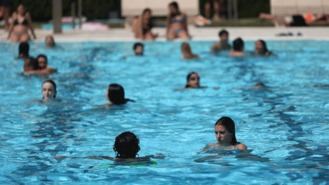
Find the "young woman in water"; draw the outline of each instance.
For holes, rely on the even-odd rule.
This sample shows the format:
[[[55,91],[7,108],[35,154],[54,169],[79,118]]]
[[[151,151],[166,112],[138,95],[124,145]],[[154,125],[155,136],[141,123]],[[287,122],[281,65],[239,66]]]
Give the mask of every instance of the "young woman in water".
[[[125,92],[123,87],[119,84],[113,83],[114,84],[110,84],[108,88],[107,95],[108,99],[110,103],[110,105],[123,105],[127,103],[128,101],[132,101],[134,100],[126,99],[125,96]]]
[[[172,40],[178,38],[183,39],[185,40],[190,38],[188,31],[187,18],[187,16],[183,13],[180,10],[178,3],[174,1],[175,2],[171,2],[168,6],[169,10],[169,14],[167,20],[167,24],[166,37],[168,40]]]
[[[255,44],[255,49],[254,54],[260,56],[270,56],[272,54],[271,51],[268,50],[266,42],[263,40],[260,39],[256,41]]]
[[[201,88],[200,83],[200,77],[198,73],[196,72],[191,72],[187,75],[186,79],[186,83],[185,88]]]
[[[184,41],[181,45],[181,53],[183,58],[187,60],[196,59],[200,58],[199,57],[199,56],[193,53],[191,47],[189,43],[185,42]]]
[[[206,150],[204,151],[216,149],[231,150],[247,150],[247,146],[237,141],[237,139],[235,135],[235,124],[233,120],[231,118],[227,117],[222,117],[214,124],[215,130],[215,134],[217,142],[217,143],[207,145],[204,150]]]
[[[50,80],[45,80],[42,84],[42,101],[45,102],[52,100],[56,98],[57,91],[57,87],[55,82],[54,81],[49,79]]]
[[[17,9],[13,14],[10,21],[11,21],[11,24],[9,30],[8,38],[10,41],[17,42],[25,42],[30,40],[31,39],[29,33],[30,30],[34,39],[36,39],[36,34],[35,36],[34,30],[32,24],[32,20],[30,15],[29,12],[26,11],[24,6],[25,5],[21,4],[17,7]]]

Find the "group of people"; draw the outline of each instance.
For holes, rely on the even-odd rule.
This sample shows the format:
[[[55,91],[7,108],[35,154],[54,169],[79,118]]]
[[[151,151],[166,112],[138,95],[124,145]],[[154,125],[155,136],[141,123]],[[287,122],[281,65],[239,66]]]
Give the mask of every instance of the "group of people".
[[[169,40],[173,40],[177,38],[186,40],[190,38],[191,37],[188,30],[188,23],[187,16],[185,13],[181,12],[179,5],[177,2],[173,1],[168,6],[169,11],[166,23],[166,38]],[[157,38],[158,34],[152,32],[153,25],[152,14],[152,10],[148,8],[147,8],[143,10],[141,15],[135,17],[132,23],[132,30],[134,34],[135,38],[145,40],[153,40]]]
[[[29,75],[50,75],[58,70],[48,66],[48,57],[44,53],[32,58],[29,53],[29,49],[30,31],[33,38],[37,38],[31,25],[31,18],[28,12],[26,12],[23,5],[19,5],[16,11],[10,20],[10,26],[8,38],[11,40],[20,42],[19,47],[19,58],[24,61],[24,74]],[[235,135],[235,123],[230,117],[222,117],[214,125],[215,134],[217,143],[208,145],[203,149],[206,151],[210,149],[239,150],[247,150],[246,145],[238,142]],[[104,156],[99,158],[108,159],[112,159],[116,161],[136,160],[144,160],[155,156],[137,157],[140,149],[138,136],[131,132],[124,132],[116,137],[113,149],[116,153],[116,157],[114,158]],[[187,26],[187,16],[181,12],[177,2],[173,2],[169,4],[170,13],[167,22],[167,30],[166,35],[169,41],[177,38],[190,39]],[[220,41],[212,46],[211,51],[215,53],[223,51],[230,51],[230,56],[243,56],[243,52],[244,44],[241,38],[235,39],[232,47],[229,43],[229,33],[225,30],[220,30],[219,35]],[[136,38],[154,40],[158,35],[152,32],[153,25],[151,21],[152,13],[151,9],[145,9],[142,15],[135,20],[134,30]],[[134,102],[133,100],[126,98],[124,88],[120,84],[110,83],[107,89],[108,106],[116,106],[123,105],[129,102]],[[42,82],[42,103],[48,103],[56,100],[57,94],[57,86],[54,80],[49,79]],[[200,81],[200,75],[196,72],[191,72],[187,75],[185,88],[202,88]],[[181,46],[181,50],[183,58],[188,59],[194,59],[200,57],[193,53],[191,47],[188,42],[183,42]],[[266,56],[270,55],[265,42],[261,40],[256,42],[256,50],[257,54]],[[144,44],[139,42],[132,45],[136,56],[143,56],[144,52]],[[55,47],[56,45],[53,37],[50,35],[45,38],[46,47]]]
[[[53,68],[48,66],[48,58],[46,55],[42,54],[40,54],[36,57],[32,57],[29,53],[30,47],[28,42],[22,42],[19,44],[18,53],[18,58],[24,61],[23,69],[23,73],[26,75],[48,75],[53,73],[57,71],[57,69]],[[48,45],[54,45],[54,42],[50,42],[46,42],[46,46],[49,47]],[[47,41],[47,37],[46,36],[46,41]]]

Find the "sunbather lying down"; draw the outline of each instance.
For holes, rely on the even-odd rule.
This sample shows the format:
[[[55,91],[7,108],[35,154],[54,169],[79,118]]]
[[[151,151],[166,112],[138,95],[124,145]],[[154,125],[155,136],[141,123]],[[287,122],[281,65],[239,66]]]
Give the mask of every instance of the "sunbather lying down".
[[[260,13],[259,18],[262,19],[272,21],[275,26],[306,26],[311,25],[315,23],[320,23],[320,22],[329,24],[329,14],[314,14],[310,12],[307,12],[303,14],[297,14],[285,16],[281,16],[273,15],[265,13]]]

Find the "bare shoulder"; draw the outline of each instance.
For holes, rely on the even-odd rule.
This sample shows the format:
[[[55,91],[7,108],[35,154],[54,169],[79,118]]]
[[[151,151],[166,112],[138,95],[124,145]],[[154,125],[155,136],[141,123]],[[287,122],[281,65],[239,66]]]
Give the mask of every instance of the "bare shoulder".
[[[237,147],[236,148],[239,150],[247,150],[247,146],[243,144],[239,144],[235,146]]]

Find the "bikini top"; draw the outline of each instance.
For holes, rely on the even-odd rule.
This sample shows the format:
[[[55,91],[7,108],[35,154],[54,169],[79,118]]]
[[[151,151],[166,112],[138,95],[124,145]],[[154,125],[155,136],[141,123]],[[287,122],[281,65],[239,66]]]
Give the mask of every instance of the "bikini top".
[[[20,21],[16,18],[13,23],[16,27],[16,25],[21,25],[28,26],[28,22],[27,19],[24,18],[22,21]]]
[[[173,17],[172,17],[170,21],[172,23],[184,23],[186,21],[186,17],[182,15],[177,15]]]

